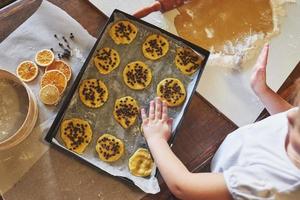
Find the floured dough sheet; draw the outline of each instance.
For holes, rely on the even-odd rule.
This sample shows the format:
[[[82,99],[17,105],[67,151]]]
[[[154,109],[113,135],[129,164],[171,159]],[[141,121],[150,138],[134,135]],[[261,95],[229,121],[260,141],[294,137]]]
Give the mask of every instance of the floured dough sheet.
[[[256,56],[243,64],[242,68],[235,68],[230,66],[230,57],[229,55],[227,64],[224,57],[217,60],[213,58],[212,53],[197,89],[200,94],[236,124],[236,125],[241,126],[254,122],[265,107],[251,89],[250,84],[250,77],[253,71],[252,66],[255,64]],[[286,10],[286,15],[282,17],[279,17],[280,32],[269,40],[270,48],[267,69],[267,83],[270,88],[275,91],[279,89],[290,74],[295,68],[300,59],[300,0],[297,0],[296,3],[287,3],[284,7]],[[256,51],[259,52],[261,48],[257,48]]]
[[[203,1],[193,0],[178,8],[179,14],[175,17],[174,22],[177,31],[180,36],[192,42],[209,50],[213,53],[210,58],[210,63],[215,65],[232,68],[238,68],[248,66],[247,62],[256,57],[263,45],[269,42],[271,38],[279,33],[280,17],[286,14],[284,6],[285,2],[296,2],[293,0],[272,0],[268,1],[246,0],[242,1],[230,0],[211,0]]]

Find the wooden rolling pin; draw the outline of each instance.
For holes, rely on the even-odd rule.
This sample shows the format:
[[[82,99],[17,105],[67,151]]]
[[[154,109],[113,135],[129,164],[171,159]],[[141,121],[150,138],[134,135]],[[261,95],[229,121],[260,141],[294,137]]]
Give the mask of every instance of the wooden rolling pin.
[[[176,8],[182,5],[187,0],[158,0],[151,5],[143,8],[135,12],[133,15],[134,16],[138,18],[142,18],[148,15],[153,12],[159,11],[163,12],[162,13]]]

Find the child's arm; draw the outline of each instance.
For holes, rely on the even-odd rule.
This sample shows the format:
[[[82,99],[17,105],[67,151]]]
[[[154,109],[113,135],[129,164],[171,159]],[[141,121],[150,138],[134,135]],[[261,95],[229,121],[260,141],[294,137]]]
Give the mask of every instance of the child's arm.
[[[268,55],[269,49],[269,45],[266,45],[263,49],[258,59],[251,77],[251,86],[256,95],[257,95],[268,111],[271,115],[291,109],[293,106],[286,101],[279,95],[266,85],[266,70]]]
[[[143,131],[154,160],[162,176],[170,190],[175,196],[181,199],[214,199],[218,200],[220,199],[224,200],[231,199],[231,196],[226,186],[224,178],[222,174],[206,173],[190,173],[180,160],[175,155],[171,150],[167,142],[170,136],[172,121],[168,116],[167,111],[167,106],[164,101],[163,105],[158,97],[155,101],[150,101],[149,118],[146,114],[144,109],[142,109]]]

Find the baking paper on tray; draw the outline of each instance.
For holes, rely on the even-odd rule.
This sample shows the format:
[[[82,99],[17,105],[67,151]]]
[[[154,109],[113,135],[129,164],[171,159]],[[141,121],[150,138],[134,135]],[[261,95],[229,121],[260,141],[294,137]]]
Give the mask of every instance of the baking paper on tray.
[[[93,132],[93,139],[85,151],[82,155],[75,154],[95,166],[113,175],[130,179],[140,188],[147,193],[156,193],[160,191],[158,182],[155,176],[156,170],[153,170],[151,176],[146,178],[133,176],[128,169],[128,160],[133,153],[140,147],[146,147],[146,143],[140,131],[141,120],[132,127],[126,130],[121,127],[115,120],[112,114],[115,100],[118,98],[129,95],[136,99],[140,107],[148,107],[150,100],[154,99],[156,95],[156,87],[159,82],[165,78],[172,77],[180,79],[186,87],[187,93],[187,97],[183,106],[169,109],[169,115],[174,118],[173,129],[173,133],[179,124],[197,81],[203,70],[199,70],[191,76],[184,75],[175,67],[174,60],[177,47],[188,47],[184,43],[162,33],[158,30],[147,26],[136,21],[130,21],[136,25],[138,29],[138,33],[134,41],[128,45],[116,45],[107,33],[113,23],[110,23],[105,30],[98,44],[96,49],[107,47],[113,48],[119,53],[121,60],[119,67],[107,75],[101,75],[97,70],[93,63],[93,59],[90,60],[81,80],[94,78],[102,80],[107,86],[109,91],[109,99],[100,109],[92,109],[88,108],[82,104],[78,96],[78,90],[76,90],[63,117],[64,119],[77,118],[82,118],[88,121],[91,125]],[[137,60],[143,61],[151,68],[153,77],[150,85],[145,89],[141,91],[133,91],[124,84],[122,74],[124,68],[127,64]],[[121,159],[113,163],[107,163],[100,160],[95,149],[97,140],[103,133],[109,133],[116,136],[124,141],[125,147],[125,154]],[[169,52],[163,57],[156,61],[147,60],[143,55],[141,49],[142,44],[148,35],[154,33],[161,34],[168,39],[170,46]],[[51,140],[56,144],[68,151],[64,146],[59,133]],[[118,13],[114,13],[114,21],[123,20],[128,20],[125,15]],[[92,58],[96,55],[94,51]]]

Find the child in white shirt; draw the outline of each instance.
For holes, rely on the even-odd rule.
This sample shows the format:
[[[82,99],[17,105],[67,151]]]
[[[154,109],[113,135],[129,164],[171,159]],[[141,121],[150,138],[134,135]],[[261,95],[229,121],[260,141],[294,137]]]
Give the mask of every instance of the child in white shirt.
[[[300,199],[300,111],[297,106],[296,109],[268,87],[266,83],[266,69],[269,46],[264,47],[255,67],[251,80],[251,86],[253,90],[268,110],[271,116],[259,122],[242,127],[227,136],[217,152],[212,162],[212,173],[191,173],[187,169],[171,150],[167,142],[171,134],[172,119],[169,118],[167,112],[167,105],[158,98],[150,102],[149,114],[147,116],[144,109],[142,109],[143,129],[145,137],[155,162],[162,176],[172,193],[177,197],[181,199],[214,199],[218,200],[237,199]],[[300,86],[297,90],[298,96],[298,106],[300,103]]]

